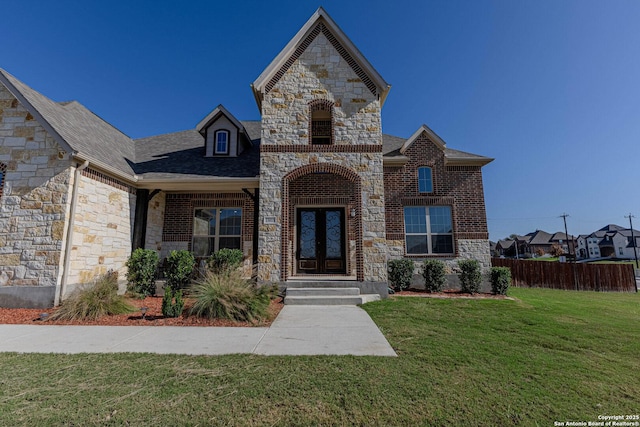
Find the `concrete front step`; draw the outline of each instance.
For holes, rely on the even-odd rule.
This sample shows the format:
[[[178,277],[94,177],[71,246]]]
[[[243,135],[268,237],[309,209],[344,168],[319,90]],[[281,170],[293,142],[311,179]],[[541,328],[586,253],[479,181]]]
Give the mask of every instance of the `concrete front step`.
[[[286,284],[287,289],[304,288],[351,288],[356,287],[357,282],[351,281],[318,281],[296,280],[288,280]]]
[[[377,294],[353,295],[349,296],[342,295],[338,296],[334,295],[314,296],[291,296],[288,292],[284,302],[287,305],[360,305],[368,302],[380,300],[380,296]]]
[[[360,296],[360,289],[353,287],[342,288],[326,287],[287,287],[287,291],[286,293],[287,297],[294,296]]]

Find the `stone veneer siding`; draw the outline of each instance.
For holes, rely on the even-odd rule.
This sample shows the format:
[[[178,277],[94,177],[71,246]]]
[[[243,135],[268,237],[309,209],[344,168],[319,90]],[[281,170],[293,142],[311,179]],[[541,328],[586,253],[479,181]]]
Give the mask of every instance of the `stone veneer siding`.
[[[110,270],[118,271],[120,284],[126,282],[126,262],[131,253],[132,235],[136,202],[135,189],[129,185],[93,169],[89,168],[82,171],[78,187],[77,205],[73,225],[73,239],[69,249],[71,250],[69,271],[63,299],[71,293],[78,285],[90,282],[96,277]]]
[[[384,231],[384,191],[381,147],[382,143],[380,105],[375,89],[352,69],[353,60],[341,50],[336,50],[336,41],[321,22],[268,85],[262,103],[262,121],[260,195],[259,254],[258,279],[263,282],[285,282],[291,273],[294,248],[291,213],[300,191],[291,188],[291,182],[309,173],[334,173],[355,184],[354,193],[349,196],[350,203],[358,199],[356,225],[349,225],[350,230],[359,230],[361,237],[356,239],[356,250],[363,257],[359,263],[358,281],[385,282],[387,278],[386,262],[387,252]],[[317,99],[325,100],[333,104],[333,146],[310,146],[310,103]],[[318,204],[322,204],[333,196],[321,188],[307,188],[306,198],[319,197]]]
[[[431,206],[435,205],[450,206],[452,209],[455,256],[430,255],[429,258],[441,258],[453,269],[458,259],[477,259],[485,270],[491,266],[481,166],[445,166],[444,152],[424,134],[415,140],[405,153],[409,160],[403,167],[384,167],[387,229],[386,234],[391,258],[399,258],[405,256],[404,223],[404,206]],[[418,168],[422,166],[432,167],[433,192],[426,194],[418,193]],[[425,256],[408,256],[419,259]]]
[[[45,307],[53,305],[56,284],[61,273],[61,262],[66,219],[68,215],[73,166],[67,153],[63,152],[54,140],[34,118],[4,86],[0,85],[0,163],[5,172],[0,195],[0,306],[11,307]]]
[[[162,239],[164,219],[166,196],[166,192],[159,192],[152,197],[149,201],[148,206],[147,223],[145,245],[145,249],[153,249],[159,252],[162,252]]]
[[[167,193],[165,200],[165,210],[162,231],[162,241],[160,253],[161,259],[167,257],[172,250],[191,250],[193,231],[193,223],[195,208],[232,208],[237,207],[242,208],[242,248],[246,263],[251,263],[253,251],[252,247],[253,237],[253,212],[254,208],[252,199],[246,193]]]

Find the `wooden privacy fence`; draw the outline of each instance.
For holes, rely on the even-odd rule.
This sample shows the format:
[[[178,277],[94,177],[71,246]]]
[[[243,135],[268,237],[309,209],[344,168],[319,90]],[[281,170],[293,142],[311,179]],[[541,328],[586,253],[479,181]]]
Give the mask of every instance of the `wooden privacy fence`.
[[[519,287],[533,287],[572,290],[601,291],[613,291],[632,292],[636,291],[636,285],[633,266],[629,264],[601,264],[567,263],[492,258],[492,265],[496,267],[510,267],[514,286]]]

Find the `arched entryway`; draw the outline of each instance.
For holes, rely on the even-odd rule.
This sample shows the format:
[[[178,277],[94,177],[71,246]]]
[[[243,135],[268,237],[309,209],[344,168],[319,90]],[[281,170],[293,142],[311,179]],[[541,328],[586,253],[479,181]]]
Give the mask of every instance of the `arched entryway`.
[[[283,197],[282,260],[281,279],[285,281],[292,276],[309,276],[336,275],[355,278],[360,281],[364,280],[362,245],[361,204],[361,187],[360,178],[354,171],[339,165],[327,163],[315,163],[298,168],[283,177]]]

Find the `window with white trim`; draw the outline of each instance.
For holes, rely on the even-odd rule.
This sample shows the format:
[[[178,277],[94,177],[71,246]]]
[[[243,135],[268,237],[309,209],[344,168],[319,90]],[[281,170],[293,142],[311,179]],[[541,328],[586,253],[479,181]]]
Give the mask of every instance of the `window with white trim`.
[[[420,193],[429,193],[433,192],[432,168],[428,167],[418,167],[418,184]]]
[[[217,130],[214,135],[214,150],[215,154],[229,154],[229,131],[225,130]]]
[[[242,208],[196,208],[194,215],[194,224],[192,250],[194,256],[201,257],[208,256],[212,253],[224,248],[235,249],[241,249],[242,221]]]
[[[447,206],[409,206],[404,208],[405,235],[406,253],[412,255],[445,254],[454,254],[452,218],[451,207]]]

